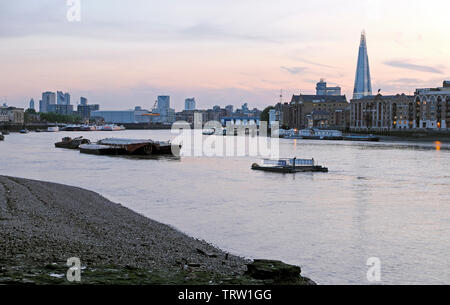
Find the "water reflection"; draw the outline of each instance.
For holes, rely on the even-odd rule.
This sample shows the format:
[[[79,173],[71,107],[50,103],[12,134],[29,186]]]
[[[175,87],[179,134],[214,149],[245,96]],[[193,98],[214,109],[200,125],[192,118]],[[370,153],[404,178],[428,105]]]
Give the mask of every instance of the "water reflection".
[[[170,225],[200,239],[204,239],[230,252],[247,257],[279,259],[302,266],[304,274],[323,284],[366,283],[364,278],[368,256],[380,257],[383,265],[382,284],[414,284],[450,283],[450,233],[450,155],[448,143],[387,142],[371,143],[280,140],[280,154],[285,157],[313,158],[330,169],[329,173],[298,173],[293,175],[257,172],[251,171],[251,164],[260,160],[253,157],[184,157],[176,159],[162,157],[141,159],[127,156],[92,156],[73,151],[55,149],[53,143],[72,133],[9,135],[6,142],[0,142],[0,174],[50,181],[86,188],[95,191],[144,215]],[[92,141],[111,136],[167,140],[172,137],[169,131],[124,131],[117,134],[94,132],[84,134]]]
[[[435,144],[436,150],[439,151],[441,150],[441,145],[443,144],[439,141],[436,141]]]

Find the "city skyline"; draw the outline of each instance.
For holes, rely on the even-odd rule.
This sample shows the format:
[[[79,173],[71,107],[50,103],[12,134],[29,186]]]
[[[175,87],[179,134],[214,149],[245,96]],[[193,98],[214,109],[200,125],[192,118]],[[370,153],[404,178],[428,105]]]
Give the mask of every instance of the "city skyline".
[[[181,2],[171,5],[148,1],[128,7],[120,2],[81,1],[81,22],[70,22],[66,20],[67,7],[64,1],[47,0],[37,3],[21,0],[1,2],[0,7],[0,38],[4,45],[1,56],[5,73],[0,76],[0,99],[6,98],[9,104],[26,107],[31,97],[37,100],[43,90],[70,92],[74,102],[83,96],[106,109],[127,109],[139,105],[149,109],[158,95],[170,94],[173,107],[179,110],[183,109],[185,98],[195,96],[198,108],[209,108],[215,105],[239,105],[246,102],[252,107],[263,108],[278,101],[279,90],[284,89],[284,102],[289,102],[292,94],[310,94],[314,92],[314,85],[322,77],[331,85],[339,85],[349,101],[352,97],[360,32],[365,28],[368,38],[373,92],[381,89],[382,94],[411,93],[417,88],[434,86],[450,76],[448,65],[450,40],[439,31],[446,26],[446,12],[450,6],[446,1],[431,1],[441,8],[418,1],[397,1],[393,3],[385,1],[342,1],[339,6],[332,2],[323,10],[320,3],[284,1],[280,3],[246,1],[237,4],[219,3],[210,4],[204,1]],[[426,22],[417,23],[417,11]],[[254,12],[254,18],[247,20],[244,16]],[[342,22],[343,18],[352,22]]]

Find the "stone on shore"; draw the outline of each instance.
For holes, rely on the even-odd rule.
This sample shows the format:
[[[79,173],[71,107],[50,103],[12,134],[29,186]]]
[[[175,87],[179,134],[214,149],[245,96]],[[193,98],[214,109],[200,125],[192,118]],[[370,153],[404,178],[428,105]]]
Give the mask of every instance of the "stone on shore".
[[[309,279],[301,276],[301,268],[298,266],[290,265],[276,260],[272,260],[256,259],[251,263],[246,265],[248,269],[246,273],[249,276],[256,279],[261,280],[275,284],[297,284],[301,283],[310,285],[314,285],[315,283]]]

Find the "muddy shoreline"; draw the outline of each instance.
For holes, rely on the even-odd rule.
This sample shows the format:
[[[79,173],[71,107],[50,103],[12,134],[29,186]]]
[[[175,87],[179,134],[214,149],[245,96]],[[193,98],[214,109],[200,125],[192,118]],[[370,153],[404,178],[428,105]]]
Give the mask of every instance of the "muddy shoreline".
[[[0,258],[0,284],[68,284],[66,277],[68,258],[77,257],[81,259],[83,284],[255,284],[274,283],[270,277],[254,277],[245,272],[250,261],[224,252],[203,241],[192,238],[168,226],[149,219],[107,199],[96,193],[75,187],[52,183],[11,177],[0,176]],[[311,284],[311,281],[299,275],[293,284]]]

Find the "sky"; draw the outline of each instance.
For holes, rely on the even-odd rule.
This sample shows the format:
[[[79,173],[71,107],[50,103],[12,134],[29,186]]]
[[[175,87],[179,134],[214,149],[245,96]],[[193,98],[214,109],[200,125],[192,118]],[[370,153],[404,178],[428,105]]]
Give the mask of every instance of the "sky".
[[[128,109],[138,105],[151,110],[157,95],[171,95],[171,107],[179,111],[183,110],[185,97],[195,97],[199,108],[210,108],[215,105],[225,106],[229,104],[239,106],[246,102],[252,107],[262,108],[279,102],[280,89],[283,89],[283,102],[289,102],[293,94],[315,94],[315,84],[323,77],[330,85],[339,85],[350,101],[353,90],[359,42],[361,31],[366,31],[373,90],[381,89],[382,94],[413,93],[416,88],[441,86],[444,79],[450,80],[450,47],[449,22],[450,1],[444,0],[320,0],[221,0],[79,0],[79,11],[76,0],[1,0],[0,5],[0,102],[26,108],[31,97],[38,104],[42,92],[58,90],[71,93],[73,105],[78,102],[81,95],[87,97],[90,103],[99,103],[103,110]]]

